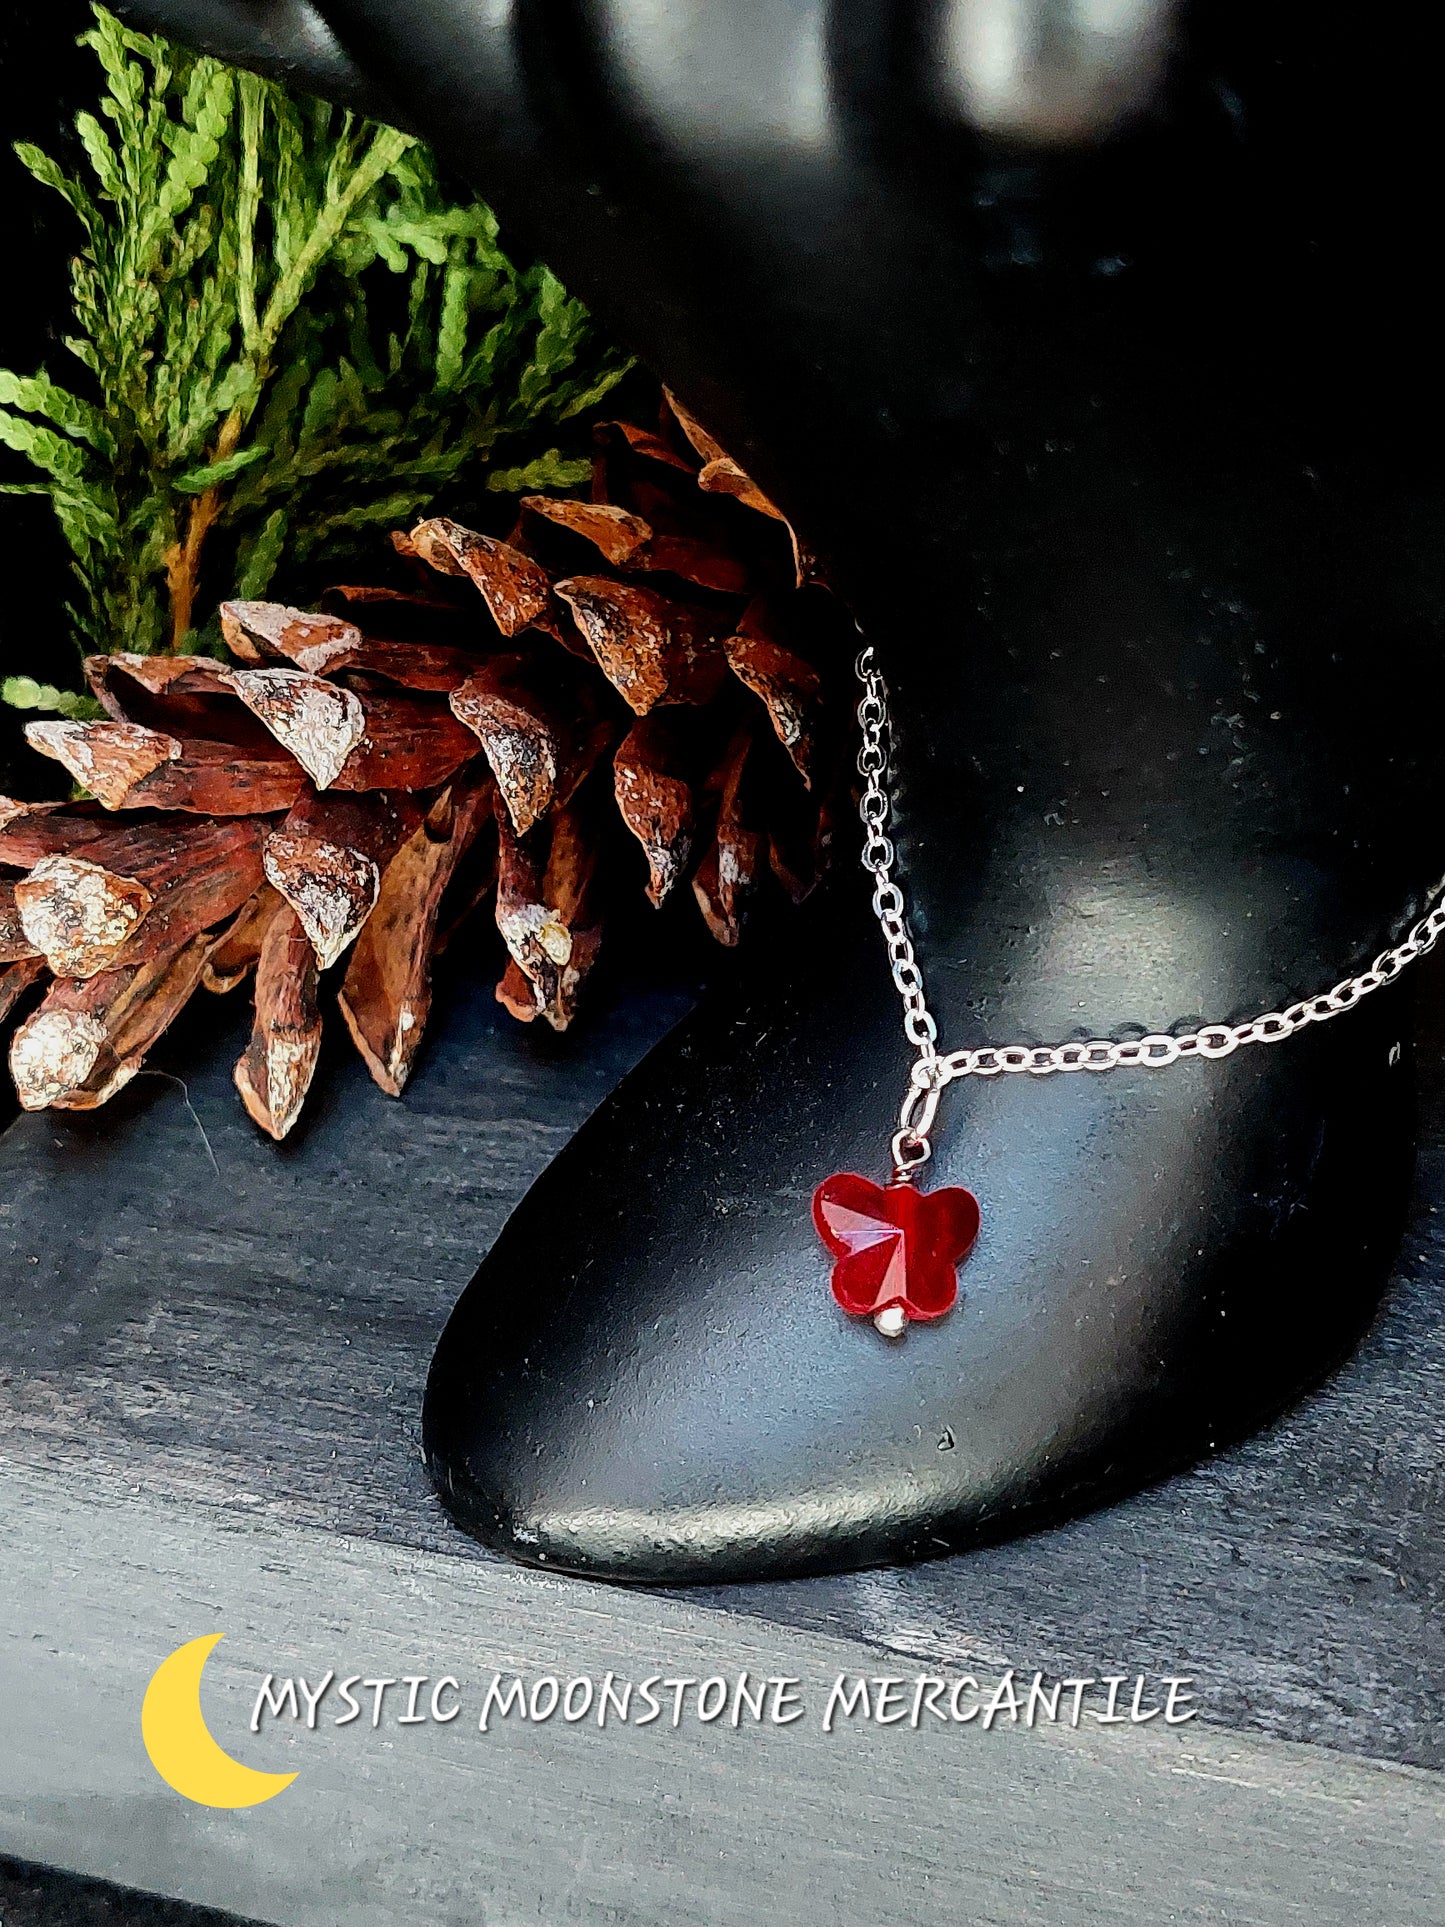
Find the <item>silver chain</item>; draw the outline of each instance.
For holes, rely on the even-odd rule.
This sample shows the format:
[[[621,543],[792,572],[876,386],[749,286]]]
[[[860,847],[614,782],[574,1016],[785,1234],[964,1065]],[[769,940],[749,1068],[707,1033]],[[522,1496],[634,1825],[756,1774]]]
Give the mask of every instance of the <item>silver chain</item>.
[[[858,807],[866,835],[861,862],[874,881],[873,909],[885,937],[895,986],[903,1005],[905,1034],[918,1053],[892,1142],[895,1181],[906,1181],[931,1155],[930,1133],[943,1089],[957,1079],[1022,1073],[1041,1077],[1062,1071],[1110,1071],[1120,1067],[1165,1068],[1185,1058],[1223,1059],[1245,1045],[1279,1043],[1309,1025],[1329,1021],[1394,980],[1406,966],[1430,952],[1445,931],[1445,903],[1436,900],[1398,945],[1381,953],[1366,971],[1340,981],[1331,989],[1235,1025],[1212,1023],[1182,1034],[1150,1034],[1136,1040],[1082,1039],[1054,1045],[991,1045],[942,1053],[937,1048],[937,1025],[927,1006],[923,976],[908,929],[903,894],[893,875],[896,851],[887,831],[892,808],[885,780],[890,771],[892,741],[888,691],[870,646],[862,648],[854,666],[863,691],[856,715],[863,740],[856,763],[864,784]],[[1431,898],[1445,893],[1444,881]]]

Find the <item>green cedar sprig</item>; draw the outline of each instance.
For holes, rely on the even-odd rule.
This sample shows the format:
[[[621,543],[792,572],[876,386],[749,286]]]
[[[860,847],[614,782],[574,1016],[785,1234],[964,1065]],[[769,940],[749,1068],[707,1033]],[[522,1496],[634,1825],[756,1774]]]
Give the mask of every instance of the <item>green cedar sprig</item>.
[[[99,7],[85,42],[97,53],[105,84],[99,112],[76,119],[89,177],[70,174],[34,146],[16,147],[23,165],[68,204],[82,236],[71,274],[75,334],[65,344],[89,374],[80,393],[48,377],[0,371],[0,441],[27,458],[41,478],[4,491],[48,494],[73,557],[79,590],[70,612],[81,649],[150,651],[208,646],[213,606],[225,595],[256,597],[334,566],[447,491],[575,487],[587,466],[547,443],[563,423],[590,411],[627,369],[627,360],[598,340],[583,309],[544,266],[517,267],[501,249],[490,210],[449,197],[427,150],[413,139],[135,31]],[[21,676],[2,691],[20,706],[61,708],[77,700]]]

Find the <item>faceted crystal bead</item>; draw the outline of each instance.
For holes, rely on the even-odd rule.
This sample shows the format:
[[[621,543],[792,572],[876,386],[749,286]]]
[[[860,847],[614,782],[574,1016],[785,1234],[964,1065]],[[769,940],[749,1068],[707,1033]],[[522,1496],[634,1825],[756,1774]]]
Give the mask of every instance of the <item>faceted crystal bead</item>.
[[[813,1203],[814,1223],[825,1246],[835,1259],[831,1284],[836,1301],[851,1315],[871,1317],[888,1336],[898,1335],[905,1321],[938,1319],[952,1306],[957,1294],[956,1268],[972,1248],[980,1228],[980,1209],[972,1192],[956,1186],[928,1194],[907,1183],[877,1184],[856,1174],[840,1173],[827,1178],[816,1190]]]

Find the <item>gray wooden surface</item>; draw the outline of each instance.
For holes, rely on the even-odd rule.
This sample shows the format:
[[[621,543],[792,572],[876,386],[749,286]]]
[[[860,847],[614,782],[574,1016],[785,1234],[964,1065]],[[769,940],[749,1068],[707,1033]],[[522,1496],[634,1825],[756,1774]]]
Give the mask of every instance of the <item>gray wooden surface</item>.
[[[451,1672],[472,1683],[493,1671],[794,1675],[810,1688],[871,1663],[866,1648],[681,1600],[649,1597],[238,1514],[230,1520],[144,1495],[122,1509],[60,1492],[43,1472],[11,1469],[1,1477],[9,1553],[0,1580],[0,1676],[8,1738],[0,1758],[0,1847],[294,1927],[388,1927],[422,1921],[493,1927],[963,1927],[1192,1923],[1410,1926],[1445,1920],[1439,1872],[1445,1793],[1438,1775],[1209,1728],[840,1728],[827,1735],[817,1717],[784,1727],[494,1725],[484,1736],[470,1718],[446,1726],[246,1729],[260,1671]],[[207,1672],[206,1715],[218,1740],[252,1764],[300,1776],[271,1803],[240,1814],[206,1813],[171,1796],[142,1761],[135,1711],[153,1657],[201,1630],[227,1630]]]
[[[652,1598],[514,1571],[456,1535],[431,1497],[416,1451],[420,1389],[439,1325],[516,1195],[686,1000],[655,989],[624,995],[580,1036],[559,1043],[510,1026],[481,994],[451,996],[422,1071],[402,1104],[382,1099],[341,1055],[299,1140],[278,1150],[251,1131],[228,1087],[242,1017],[220,1039],[178,1038],[168,1064],[187,1084],[147,1078],[100,1119],[22,1118],[0,1139],[0,1465],[9,1538],[0,1626],[12,1736],[0,1804],[0,1849],[275,1920],[974,1922],[1445,1920],[1440,1787],[1440,1695],[1445,1342],[1438,1315],[1445,1250],[1432,1197],[1445,1198],[1445,1118],[1433,1090],[1416,1219],[1379,1323],[1344,1373],[1259,1439],[1112,1508],[1017,1543],[910,1570]],[[832,1667],[1192,1674],[1206,1719],[1172,1734],[990,1735],[986,1749],[887,1733],[673,1750],[631,1732],[609,1747],[557,1751],[541,1729],[506,1749],[507,1772],[416,1746],[414,1782],[347,1752],[311,1771],[325,1812],[289,1795],[243,1820],[197,1817],[136,1765],[135,1710],[150,1665],[182,1637],[226,1623],[224,1682],[341,1640],[374,1666],[373,1649],[507,1666],[502,1651],[586,1671],[584,1652],[732,1673],[748,1660],[823,1675]],[[53,1695],[84,1697],[85,1681],[130,1751],[117,1763],[61,1729]],[[707,1648],[709,1665],[680,1665],[677,1641]]]

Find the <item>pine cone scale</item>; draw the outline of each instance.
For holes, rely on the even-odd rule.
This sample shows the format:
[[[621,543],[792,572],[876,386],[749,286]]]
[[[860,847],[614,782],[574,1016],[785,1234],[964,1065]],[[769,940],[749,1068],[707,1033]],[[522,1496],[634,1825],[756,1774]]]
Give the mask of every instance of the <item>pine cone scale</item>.
[[[377,904],[356,941],[337,1002],[345,1022],[376,1083],[390,1095],[399,1096],[410,1075],[423,1036],[431,1000],[431,960],[446,887],[491,818],[494,784],[485,770],[463,779],[434,807],[426,822],[404,843],[386,870]]]

